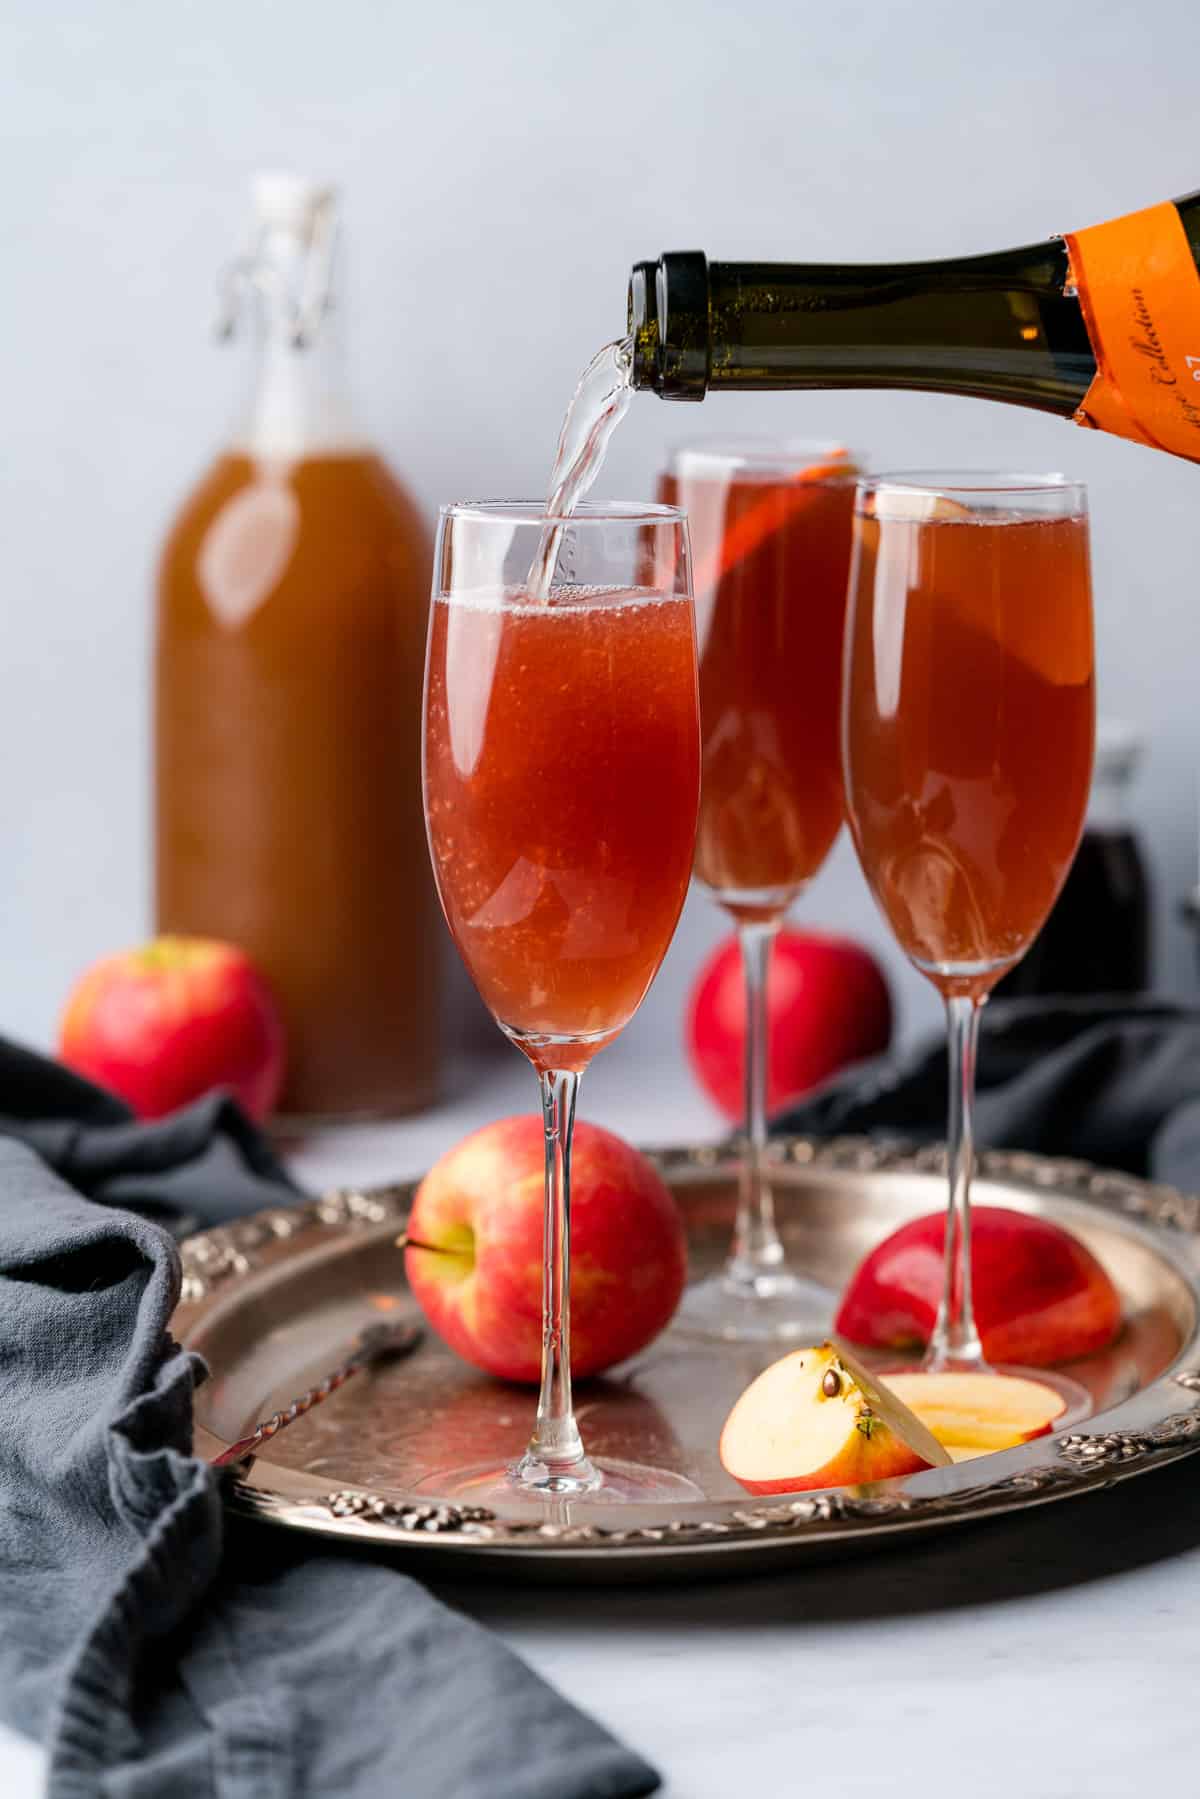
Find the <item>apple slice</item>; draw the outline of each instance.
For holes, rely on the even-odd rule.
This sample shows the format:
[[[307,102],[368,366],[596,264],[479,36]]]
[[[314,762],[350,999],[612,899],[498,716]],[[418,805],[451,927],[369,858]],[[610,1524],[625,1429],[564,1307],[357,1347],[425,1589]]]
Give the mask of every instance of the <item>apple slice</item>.
[[[1022,1377],[985,1372],[911,1373],[889,1374],[888,1386],[912,1411],[946,1449],[984,1452],[1010,1448],[1047,1433],[1066,1408],[1066,1401],[1058,1391],[1044,1383]]]
[[[727,1418],[720,1441],[720,1459],[725,1470],[751,1493],[769,1494],[869,1483],[949,1464],[951,1458],[925,1425],[843,1348],[829,1342],[792,1352],[765,1369],[741,1395]]]
[[[807,501],[815,485],[836,478],[851,484],[859,471],[845,450],[837,450],[826,460],[795,472],[783,482],[769,481],[748,508],[736,510],[731,518],[727,501],[723,531],[718,579],[723,579],[759,548],[767,539],[781,530]],[[712,577],[710,570],[699,567],[694,582],[695,591],[703,593]]]
[[[870,492],[869,513],[879,520],[921,524],[970,521],[973,515],[969,506],[935,489],[916,485],[906,486],[901,477],[894,484],[888,483]]]

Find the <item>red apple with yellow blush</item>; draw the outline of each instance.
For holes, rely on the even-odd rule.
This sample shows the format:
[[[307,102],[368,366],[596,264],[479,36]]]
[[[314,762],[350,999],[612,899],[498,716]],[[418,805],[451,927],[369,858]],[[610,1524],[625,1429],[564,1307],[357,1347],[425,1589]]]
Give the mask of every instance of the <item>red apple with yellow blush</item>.
[[[406,1231],[405,1267],[410,1286],[432,1328],[469,1363],[505,1380],[536,1383],[541,1369],[544,1140],[541,1118],[521,1115],[488,1125],[470,1135],[436,1162],[417,1189]],[[574,1131],[571,1192],[571,1366],[576,1377],[597,1373],[632,1356],[662,1331],[675,1312],[686,1280],[687,1256],[683,1223],[669,1189],[647,1159],[613,1133],[584,1121]]]
[[[70,992],[60,1025],[59,1054],[65,1064],[119,1095],[140,1117],[157,1118],[217,1088],[228,1089],[251,1117],[261,1120],[273,1110],[281,1090],[285,1065],[284,1027],[267,982],[240,948],[217,940],[165,936],[139,947],[102,958],[85,973]]]

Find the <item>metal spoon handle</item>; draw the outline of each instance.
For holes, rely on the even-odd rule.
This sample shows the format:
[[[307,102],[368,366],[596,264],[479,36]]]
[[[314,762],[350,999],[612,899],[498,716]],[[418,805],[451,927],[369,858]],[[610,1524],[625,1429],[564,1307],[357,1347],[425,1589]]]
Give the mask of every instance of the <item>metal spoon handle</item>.
[[[264,1442],[326,1399],[354,1375],[377,1360],[411,1353],[417,1346],[423,1334],[420,1326],[407,1322],[400,1324],[373,1323],[362,1331],[343,1360],[319,1383],[291,1402],[286,1409],[259,1423],[253,1432],[229,1446],[211,1460],[212,1467],[226,1467],[241,1463],[253,1456]]]

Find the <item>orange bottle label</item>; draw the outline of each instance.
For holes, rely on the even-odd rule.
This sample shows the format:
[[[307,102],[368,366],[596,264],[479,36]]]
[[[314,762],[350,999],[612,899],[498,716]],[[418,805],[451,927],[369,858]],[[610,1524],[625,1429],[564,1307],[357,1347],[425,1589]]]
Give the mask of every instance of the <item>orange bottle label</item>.
[[[1200,276],[1176,205],[1166,202],[1066,237],[1072,279],[1077,289],[1098,368],[1075,419],[1079,422],[1200,462]]]

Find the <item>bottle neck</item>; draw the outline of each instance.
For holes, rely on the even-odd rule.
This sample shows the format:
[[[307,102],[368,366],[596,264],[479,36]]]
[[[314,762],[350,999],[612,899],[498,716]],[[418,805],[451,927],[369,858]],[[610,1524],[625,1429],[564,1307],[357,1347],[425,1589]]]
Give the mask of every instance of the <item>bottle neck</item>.
[[[339,315],[330,286],[324,286],[313,303],[308,247],[297,233],[272,229],[261,238],[251,266],[241,271],[236,315],[250,315],[254,344],[246,387],[233,430],[233,448],[256,459],[283,460],[361,452],[366,445],[354,422],[345,375]]]
[[[255,351],[248,390],[241,407],[233,435],[235,449],[254,458],[293,460],[308,456],[355,453],[365,448],[361,434],[355,428],[343,376],[340,351],[327,324],[318,343],[302,349],[271,333],[264,334]]]
[[[670,254],[635,269],[630,288],[630,327],[634,340],[633,383],[669,398],[702,398],[707,391],[828,387],[914,388],[1009,400],[1069,416],[1079,406],[1096,368],[1078,301],[1068,288],[1066,247],[1056,240],[983,256],[933,262],[857,265],[708,262],[696,253]]]

